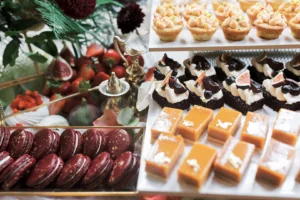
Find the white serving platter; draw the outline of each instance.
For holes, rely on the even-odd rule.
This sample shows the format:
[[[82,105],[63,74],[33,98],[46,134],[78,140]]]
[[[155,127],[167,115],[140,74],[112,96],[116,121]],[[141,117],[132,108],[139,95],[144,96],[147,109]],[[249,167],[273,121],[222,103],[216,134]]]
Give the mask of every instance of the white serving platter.
[[[154,15],[156,8],[160,4],[160,0],[153,0],[152,3],[151,20],[149,40],[149,51],[192,51],[215,50],[228,50],[251,49],[273,49],[300,48],[300,40],[294,38],[291,33],[290,28],[286,27],[282,34],[278,39],[270,40],[265,40],[260,38],[256,36],[256,30],[253,26],[248,36],[244,40],[240,41],[230,41],[225,38],[222,31],[220,26],[214,35],[211,40],[204,42],[199,41],[195,41],[186,26],[186,23],[184,22],[185,26],[179,35],[176,41],[172,42],[162,42],[158,36],[152,28]],[[207,8],[212,14],[212,8],[211,4],[208,4]]]
[[[186,144],[183,154],[172,171],[168,179],[164,180],[145,172],[145,161],[149,156],[152,150],[153,144],[151,144],[151,128],[155,120],[158,116],[162,109],[153,99],[150,104],[142,151],[140,171],[137,190],[142,194],[163,194],[188,197],[202,197],[240,199],[285,199],[300,199],[300,183],[296,182],[295,178],[300,168],[300,138],[296,145],[297,152],[290,171],[283,185],[277,188],[255,180],[255,176],[260,159],[264,152],[270,140],[273,125],[277,115],[275,111],[266,106],[256,112],[269,116],[270,119],[269,130],[267,137],[265,148],[261,151],[256,151],[248,168],[242,180],[239,184],[234,184],[219,178],[212,171],[204,186],[199,190],[189,185],[178,182],[177,171],[181,163],[191,149],[191,144]],[[293,50],[268,50],[268,55],[273,58],[284,63],[290,60],[296,52]],[[245,62],[248,66],[250,63],[250,59],[260,54],[262,51],[234,51],[233,55]],[[215,148],[219,151],[222,149],[222,145],[207,141],[207,132],[205,132],[198,142],[208,145]],[[207,58],[209,62],[213,65],[216,57],[223,51],[218,52],[202,52],[202,55]],[[241,130],[245,119],[243,115],[242,124],[234,137],[239,139]],[[175,57],[171,56],[179,53],[174,53],[170,56],[179,60],[183,60],[182,56]],[[214,113],[215,115],[218,111],[217,109]]]

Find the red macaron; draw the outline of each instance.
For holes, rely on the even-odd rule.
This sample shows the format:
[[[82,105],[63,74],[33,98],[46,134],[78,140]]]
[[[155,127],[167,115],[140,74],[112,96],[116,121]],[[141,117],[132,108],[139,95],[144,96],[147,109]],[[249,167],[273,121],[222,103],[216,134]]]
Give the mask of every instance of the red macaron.
[[[5,151],[7,147],[9,142],[10,136],[11,135],[9,129],[6,127],[0,127],[0,152],[3,151]]]
[[[82,136],[80,132],[73,129],[67,129],[61,134],[60,139],[60,144],[58,152],[58,154],[64,161],[68,160],[76,154],[80,153],[82,146]]]
[[[101,152],[103,153],[98,154],[92,161],[89,169],[84,177],[82,181],[82,185],[89,189],[94,189],[98,187],[103,184],[104,184],[104,181],[110,173],[112,169],[113,165],[113,161],[111,158],[110,154],[106,152]]]
[[[113,168],[109,177],[108,181],[108,185],[115,189],[119,189],[126,185],[129,181],[136,177],[139,167],[139,159],[135,156],[129,151],[122,153],[114,162]]]
[[[16,159],[25,154],[28,154],[31,150],[33,143],[34,137],[32,133],[28,131],[20,129],[16,130],[11,134],[10,139],[8,145],[8,151],[11,157],[12,157],[15,159]]]
[[[10,189],[12,187],[24,176],[26,172],[32,168],[36,162],[36,161],[34,158],[27,154],[24,154],[7,167],[1,174],[0,177],[0,183],[3,183],[2,186],[3,189],[6,190]]]
[[[60,139],[59,134],[49,129],[43,129],[39,131],[35,135],[32,149],[30,153],[31,156],[38,160],[44,156],[51,153],[56,153],[59,146]]]
[[[64,163],[62,159],[55,154],[48,154],[37,162],[37,163],[27,180],[26,184],[30,187],[37,189],[41,189],[46,187],[47,186],[58,176],[62,169]]]
[[[90,129],[86,131],[85,131],[83,135],[83,147],[82,152],[83,154],[88,156],[92,159],[94,158],[100,153],[104,151],[105,151],[107,142],[106,135],[102,132],[95,129]]]
[[[76,155],[66,162],[60,174],[57,179],[56,184],[59,188],[65,189],[69,189],[73,187],[76,183],[78,183],[81,179],[86,173],[89,168],[91,161],[89,157],[82,154],[76,154]]]
[[[10,156],[8,152],[4,151],[3,151],[1,152],[0,153],[0,173],[8,166],[15,160]]]
[[[134,147],[134,143],[131,136],[130,135],[126,130],[121,129],[117,129],[112,131],[107,134],[107,150],[111,155],[113,160],[114,159],[115,159],[123,153],[127,151],[132,151],[133,153]]]

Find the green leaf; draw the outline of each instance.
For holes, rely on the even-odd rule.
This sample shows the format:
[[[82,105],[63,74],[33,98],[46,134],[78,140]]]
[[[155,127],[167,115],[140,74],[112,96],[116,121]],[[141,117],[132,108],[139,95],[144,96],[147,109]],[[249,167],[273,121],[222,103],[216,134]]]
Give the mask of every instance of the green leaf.
[[[51,40],[49,40],[49,41],[41,43],[33,43],[35,46],[41,49],[47,53],[53,56],[54,57],[56,57],[58,55],[58,51],[56,46],[54,42]]]
[[[122,4],[116,1],[112,0],[97,0],[96,2],[96,6],[107,4],[112,4],[122,7]]]
[[[34,53],[25,53],[25,55],[26,55],[31,59],[34,61],[41,63],[45,63],[47,60],[47,58],[43,56],[38,52]]]
[[[140,122],[139,118],[136,117],[132,119],[127,125],[128,126],[135,126]]]
[[[22,38],[21,33],[20,35],[19,31],[6,31],[5,34],[5,36],[15,36],[19,38]]]
[[[14,30],[19,31],[25,30],[41,22],[36,20],[30,19],[21,19],[19,20],[13,21],[12,20],[11,25],[14,29]]]
[[[132,120],[134,116],[134,110],[131,108],[127,107],[127,108],[122,109],[119,113],[117,117],[117,120],[119,124],[124,125],[128,125]]]
[[[6,67],[8,65],[12,66],[15,65],[16,57],[17,59],[18,55],[20,43],[18,40],[12,39],[10,42],[6,47],[3,54],[3,65]]]

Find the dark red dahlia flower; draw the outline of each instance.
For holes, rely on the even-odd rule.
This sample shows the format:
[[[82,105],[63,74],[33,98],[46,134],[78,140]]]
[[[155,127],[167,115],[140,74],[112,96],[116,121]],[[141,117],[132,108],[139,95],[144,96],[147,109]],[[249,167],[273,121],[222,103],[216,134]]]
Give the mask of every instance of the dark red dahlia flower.
[[[96,0],[56,0],[56,2],[66,15],[75,19],[80,19],[85,18],[94,12],[94,11],[96,4]]]

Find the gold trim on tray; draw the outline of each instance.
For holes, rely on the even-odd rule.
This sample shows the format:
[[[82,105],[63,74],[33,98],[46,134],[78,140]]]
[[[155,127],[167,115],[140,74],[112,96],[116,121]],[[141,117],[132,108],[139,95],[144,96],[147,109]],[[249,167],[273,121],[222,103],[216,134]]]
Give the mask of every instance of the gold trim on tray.
[[[107,196],[116,197],[121,197],[121,196],[125,197],[134,196],[138,196],[139,192],[137,190],[137,184],[136,187],[134,191],[94,191],[74,190],[64,191],[56,188],[52,191],[48,190],[42,191],[30,190],[18,191],[12,190],[14,191],[8,191],[0,190],[0,196],[30,196],[65,197],[109,197]],[[54,129],[66,129],[70,128],[75,129],[105,128],[118,129],[140,129],[135,135],[133,139],[135,144],[141,137],[142,137],[145,132],[145,126],[23,126],[25,127],[10,126],[9,129],[41,129],[45,128]],[[141,153],[142,152],[140,152],[139,157]],[[141,145],[143,145],[142,142]]]

